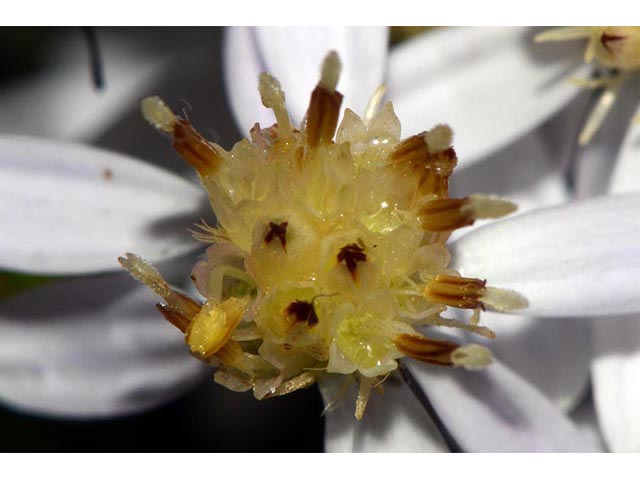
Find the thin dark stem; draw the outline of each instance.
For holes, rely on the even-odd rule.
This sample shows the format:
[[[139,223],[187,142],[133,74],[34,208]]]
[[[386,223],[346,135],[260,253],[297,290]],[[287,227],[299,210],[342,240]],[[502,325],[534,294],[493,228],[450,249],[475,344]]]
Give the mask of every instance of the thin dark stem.
[[[420,386],[411,373],[403,364],[399,362],[399,369],[405,382],[411,390],[423,407],[432,420],[436,428],[437,429],[450,452],[455,453],[464,453],[464,451],[456,440],[446,427],[444,423],[436,411],[423,388]]]
[[[84,33],[88,48],[91,73],[94,85],[97,90],[102,90],[104,87],[104,80],[102,62],[98,40],[95,27],[81,27]]]

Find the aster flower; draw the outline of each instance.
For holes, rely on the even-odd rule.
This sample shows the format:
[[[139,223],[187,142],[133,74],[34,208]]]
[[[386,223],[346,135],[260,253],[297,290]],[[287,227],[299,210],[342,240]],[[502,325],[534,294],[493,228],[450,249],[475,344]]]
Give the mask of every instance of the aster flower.
[[[561,419],[559,422],[556,422],[557,425],[561,425],[562,426],[567,425],[566,421]],[[494,448],[492,445],[486,444],[484,448]],[[465,444],[465,448],[475,448],[475,446],[471,445],[472,446],[466,445]],[[577,313],[587,313],[582,310],[577,310]],[[400,422],[394,422],[394,425],[399,425],[402,423]],[[540,401],[546,405],[549,405],[542,399]],[[118,176],[114,175],[113,178],[120,178],[119,174]],[[374,408],[374,405],[376,404],[372,404],[369,408]],[[118,170],[122,170],[119,168],[114,170],[112,171],[115,172]],[[531,393],[531,391],[526,389],[527,393]],[[389,388],[388,387],[388,392],[390,391],[394,391]],[[547,448],[552,448],[547,444],[546,447]],[[612,311],[615,311],[615,308],[617,307],[614,306]],[[554,413],[550,415],[557,415],[557,413]],[[557,234],[562,232],[553,232]],[[525,409],[529,406],[525,406],[523,408]],[[553,411],[552,407],[549,411]],[[555,419],[556,417],[554,416],[553,418]],[[570,307],[571,307],[570,303],[569,306]],[[366,422],[366,418],[365,416],[365,420]],[[515,447],[513,448],[517,448],[519,447]],[[49,147],[52,148],[52,146]],[[96,173],[98,173],[97,170]],[[430,390],[431,389],[427,390],[430,391]],[[538,400],[537,397],[536,400]],[[119,165],[121,164],[116,164]],[[14,306],[15,308],[15,303]],[[526,447],[521,447],[524,448]],[[113,161],[115,162],[115,160]],[[113,164],[115,165],[115,163]],[[370,413],[369,411],[368,413]],[[559,417],[561,418],[561,416]],[[402,448],[401,446],[400,448]],[[409,448],[408,446],[407,448]],[[495,448],[497,448],[496,446]],[[531,448],[533,448],[532,446]],[[580,448],[579,446],[578,448]],[[585,446],[584,448],[586,448]]]

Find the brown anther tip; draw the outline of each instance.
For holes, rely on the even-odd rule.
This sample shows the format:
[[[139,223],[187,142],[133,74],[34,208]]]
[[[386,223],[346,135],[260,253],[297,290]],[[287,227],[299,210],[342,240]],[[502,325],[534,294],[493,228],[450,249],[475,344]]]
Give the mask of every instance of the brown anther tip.
[[[330,91],[319,85],[313,90],[307,114],[306,126],[307,142],[310,147],[316,147],[321,144],[327,144],[331,142],[336,131],[339,117],[340,109],[343,97],[338,91]]]
[[[165,304],[157,303],[155,308],[163,315],[165,319],[177,328],[183,333],[186,333],[188,327],[191,321],[189,318],[176,309],[170,306]]]
[[[482,301],[482,297],[486,290],[486,280],[482,280],[475,278],[455,277],[453,276],[438,274],[435,279],[429,282],[425,288],[424,294],[426,298],[435,303],[439,303],[458,308],[471,309],[480,309],[484,310],[484,305]]]
[[[201,134],[196,131],[189,121],[181,118],[177,118],[173,134],[173,144],[174,148],[183,158],[188,163],[195,169],[201,177],[208,177],[214,175],[217,171],[223,159],[211,143],[204,139]]]
[[[355,243],[352,243],[342,247],[337,255],[338,262],[345,264],[354,282],[358,282],[357,267],[358,262],[363,262],[367,260],[367,256],[362,247]]]
[[[432,339],[417,335],[401,334],[394,339],[394,344],[399,351],[405,355],[423,362],[443,366],[454,366],[450,355],[460,346],[453,342]]]
[[[433,200],[423,205],[419,212],[421,226],[425,231],[434,232],[445,232],[468,226],[473,225],[475,221],[472,211],[464,208],[469,202],[468,197],[458,199],[442,198]]]
[[[297,300],[290,303],[284,313],[296,323],[306,323],[310,327],[316,325],[319,321],[312,302]]]
[[[286,254],[287,248],[286,250],[287,242],[286,235],[288,224],[286,221],[278,224],[274,222],[269,222],[268,227],[268,231],[264,239],[265,245],[269,245],[274,238],[278,238],[279,241],[283,250]]]
[[[418,180],[418,196],[433,195],[440,197],[447,197],[449,179],[457,163],[457,157],[455,151],[452,147],[436,152],[431,152],[425,138],[426,131],[422,133],[409,137],[396,146],[389,157],[390,165],[397,169],[400,173],[405,174],[409,173],[416,176]]]

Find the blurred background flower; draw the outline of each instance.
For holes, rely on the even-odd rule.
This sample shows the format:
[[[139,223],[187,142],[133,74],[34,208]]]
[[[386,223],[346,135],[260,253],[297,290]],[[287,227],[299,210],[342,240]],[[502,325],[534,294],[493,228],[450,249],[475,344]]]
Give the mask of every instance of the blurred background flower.
[[[495,193],[514,198],[523,211],[607,191],[608,179],[622,138],[637,91],[630,90],[613,115],[621,120],[605,125],[588,149],[580,150],[573,146],[591,96],[565,81],[566,76],[582,67],[579,46],[537,46],[532,43],[533,29],[445,29],[423,32],[390,48],[387,29],[268,29],[231,28],[223,44],[220,30],[97,30],[104,62],[105,91],[96,91],[90,82],[86,50],[81,31],[39,31],[32,34],[57,38],[36,68],[25,66],[3,81],[1,132],[80,141],[129,154],[184,175],[186,171],[164,142],[146,127],[138,114],[138,98],[157,93],[179,105],[183,98],[190,119],[214,140],[228,147],[240,137],[225,106],[229,101],[243,133],[256,120],[267,126],[271,120],[257,97],[256,80],[259,71],[271,71],[282,83],[294,121],[300,122],[322,57],[330,47],[339,50],[346,68],[340,85],[349,106],[362,113],[368,94],[385,79],[406,136],[445,121],[454,127],[461,166],[452,183],[453,193]],[[96,416],[137,412],[177,397],[201,378],[198,365],[187,356],[180,337],[160,322],[151,298],[118,273],[89,280],[85,277],[49,284],[0,304],[3,331],[8,332],[0,352],[5,360],[0,373],[0,395],[13,406],[45,414]],[[594,419],[589,394],[590,334],[584,319],[534,319],[517,315],[507,319],[488,314],[484,319],[499,335],[492,345],[495,355],[577,420]],[[282,440],[282,450],[314,449],[321,445],[321,402],[315,389],[299,393],[288,399],[261,403],[219,389],[206,378],[198,390],[162,409],[121,421],[122,429],[151,418],[181,416],[185,424],[207,422],[217,432],[230,432],[238,416],[260,425],[293,420],[284,412],[294,404],[307,413],[306,420],[317,435],[306,443],[288,443],[266,426],[264,431]],[[106,264],[86,265],[88,260],[109,258],[110,250],[79,252],[66,248],[66,258],[46,249],[29,270],[59,274],[106,270]],[[15,142],[6,150],[21,162],[4,191],[22,202],[17,213],[2,215],[23,228],[32,217],[22,213],[43,207],[29,204],[28,178],[38,187],[38,173],[26,155],[16,156]],[[114,158],[95,168],[102,183],[121,185],[128,178],[159,178],[158,174],[140,164],[131,170]],[[234,428],[238,444],[220,437],[201,430],[203,450],[257,450],[242,443],[243,428]],[[636,171],[637,141],[626,140],[616,176],[631,189],[629,175]],[[52,248],[58,244],[54,227],[45,222],[31,227],[29,239],[37,246],[40,233]],[[99,238],[106,235],[92,216],[78,217],[76,241],[90,230]],[[7,414],[19,429],[30,421],[70,431],[69,425]],[[74,200],[80,213],[94,208],[89,190]],[[197,211],[198,201],[185,185],[177,196]],[[141,210],[126,208],[128,198],[119,198],[124,223]],[[5,268],[26,269],[13,255],[5,255]],[[11,288],[34,279],[11,276],[3,280]],[[100,431],[119,422],[80,424]],[[602,367],[594,367],[594,378],[611,379]],[[57,191],[36,188],[43,198],[56,198]],[[149,242],[148,232],[139,232],[136,242]],[[150,218],[162,214],[159,208],[144,211]],[[129,243],[116,253],[137,248]],[[206,407],[205,397],[220,405]],[[149,190],[147,200],[162,189]],[[22,34],[14,29],[6,35]],[[168,367],[183,364],[182,370]]]

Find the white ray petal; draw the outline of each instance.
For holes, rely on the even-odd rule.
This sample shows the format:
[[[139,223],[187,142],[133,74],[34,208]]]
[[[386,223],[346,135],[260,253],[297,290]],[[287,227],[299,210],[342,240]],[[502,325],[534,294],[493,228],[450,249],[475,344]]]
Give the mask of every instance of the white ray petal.
[[[407,366],[423,389],[449,431],[465,452],[528,452],[547,451],[551,452],[568,451],[589,452],[597,449],[586,436],[582,435],[570,419],[534,388],[497,361],[482,371],[471,371],[439,368],[410,361]]]
[[[544,394],[563,410],[568,411],[577,405],[584,395],[589,383],[590,349],[589,324],[582,318],[538,318],[521,315],[509,315],[490,312],[484,312],[481,317],[483,324],[489,326],[496,334],[496,339],[490,340],[475,336],[468,341],[484,344],[493,352],[494,356]]]
[[[475,194],[498,195],[513,202],[519,207],[513,215],[519,215],[536,208],[555,205],[565,202],[568,198],[568,192],[563,177],[560,164],[553,155],[553,151],[548,145],[542,131],[538,129],[530,135],[525,136],[494,155],[487,158],[481,163],[471,165],[455,173],[451,178],[451,197],[461,197]],[[468,233],[471,229],[465,228],[454,231],[451,238],[454,240]],[[492,222],[492,220],[481,221],[476,222],[472,229]]]
[[[371,394],[363,419],[359,421],[354,418],[356,387],[355,382],[339,403],[325,415],[325,452],[447,452],[448,450],[434,426],[431,419],[398,373],[394,373],[382,385],[384,393],[380,393],[374,390]],[[343,378],[323,380],[320,385],[325,404],[334,397]]]
[[[18,409],[41,414],[81,418],[109,416],[132,413],[155,406],[179,395],[201,378],[203,371],[201,363],[189,356],[181,333],[166,322],[153,306],[157,299],[144,287],[136,284],[123,273],[98,278],[67,280],[37,288],[0,304],[0,400]]]
[[[318,82],[321,62],[330,50],[334,50],[338,52],[342,66],[338,89],[345,97],[344,104],[359,114],[363,114],[370,96],[382,82],[386,66],[388,43],[388,29],[384,27],[346,27],[331,26],[327,27],[256,27],[256,37],[260,53],[269,72],[279,79],[286,95],[287,106],[295,123],[299,123],[304,115],[308,106],[311,92]]]
[[[593,316],[601,314],[622,314],[640,310],[640,297],[637,293],[637,285],[640,280],[640,217],[637,213],[640,194],[631,194],[595,198],[558,207],[547,208],[490,224],[472,231],[452,245],[453,264],[464,276],[486,278],[491,285],[516,290],[529,299],[530,307],[522,313],[535,316]]]
[[[299,125],[306,111],[311,93],[318,81],[322,60],[330,50],[337,50],[343,67],[338,88],[345,97],[345,105],[360,113],[364,113],[369,97],[382,82],[386,66],[388,31],[383,27],[232,27],[226,33],[225,58],[227,86],[234,113],[241,129],[246,132],[256,121],[269,126],[273,121],[273,116],[262,105],[257,90],[257,77],[263,71],[267,71],[279,80],[285,93],[287,107],[295,125]]]
[[[610,191],[614,193],[624,193],[636,191],[640,188],[640,107],[635,112],[634,119],[628,129],[621,148],[619,157],[616,163],[610,185]]]
[[[49,66],[41,73],[22,79],[5,87],[0,95],[0,132],[27,135],[42,136],[68,140],[91,140],[100,135],[125,112],[137,106],[138,100],[148,92],[156,80],[165,74],[170,64],[170,56],[140,44],[114,31],[100,29],[98,33],[101,53],[104,64],[106,89],[96,90],[91,79],[85,40],[78,28],[77,35],[70,35],[54,53]]]
[[[0,184],[0,228],[3,232],[0,242],[0,269],[49,274],[68,274],[120,270],[116,257],[128,251],[137,252],[151,261],[158,261],[185,253],[197,247],[186,229],[201,218],[200,209],[205,197],[197,187],[174,175],[124,155],[75,144],[24,137],[0,137],[0,170],[2,177]]]
[[[404,136],[425,130],[439,123],[448,123],[455,132],[455,144],[461,166],[472,163],[508,144],[543,122],[579,94],[579,89],[567,81],[567,77],[582,68],[580,45],[554,44],[537,45],[533,43],[533,31],[521,28],[477,28],[459,27],[428,32],[398,47],[390,55],[388,77],[388,94],[402,123]]]
[[[614,318],[597,318],[592,321],[592,337],[594,357],[592,361],[592,378],[594,398],[599,424],[610,450],[617,452],[638,452],[640,448],[640,411],[637,407],[640,403],[640,385],[638,381],[640,373],[640,313],[627,316]]]
[[[224,49],[223,53],[225,84],[228,98],[239,129],[244,133],[248,132],[257,121],[264,129],[276,121],[272,111],[263,106],[258,91],[258,76],[265,71],[266,67],[259,55],[252,27],[230,27],[225,30]]]

